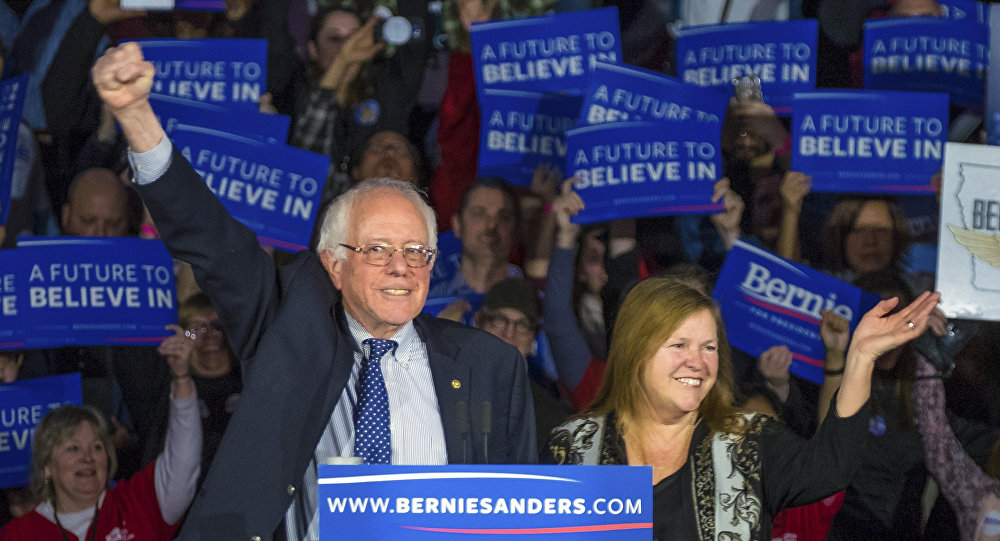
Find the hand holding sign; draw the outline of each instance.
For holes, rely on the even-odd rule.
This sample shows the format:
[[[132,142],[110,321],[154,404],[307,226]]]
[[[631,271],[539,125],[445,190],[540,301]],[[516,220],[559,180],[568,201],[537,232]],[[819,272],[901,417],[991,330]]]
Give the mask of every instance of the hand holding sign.
[[[793,358],[792,353],[787,346],[781,345],[777,346],[773,346],[762,353],[758,360],[758,370],[764,378],[769,387],[783,400],[787,398],[789,391],[790,383],[790,377],[789,370]]]
[[[90,0],[89,5],[89,10],[94,19],[102,25],[107,25],[119,21],[134,17],[138,17],[146,15],[146,10],[121,9],[120,0]]]
[[[822,312],[822,317],[820,329],[820,336],[828,352],[835,352],[842,354],[846,351],[850,336],[849,321],[830,310]],[[826,367],[830,369],[841,367]]]

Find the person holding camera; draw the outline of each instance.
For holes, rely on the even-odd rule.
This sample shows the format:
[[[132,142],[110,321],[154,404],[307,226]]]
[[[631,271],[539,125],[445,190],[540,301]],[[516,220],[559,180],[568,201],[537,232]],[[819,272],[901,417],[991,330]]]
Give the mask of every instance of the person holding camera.
[[[332,161],[323,198],[324,204],[346,190],[356,179],[352,177],[351,156],[358,156],[369,139],[379,132],[392,131],[404,139],[409,130],[409,119],[422,83],[424,67],[430,46],[428,36],[419,23],[426,8],[401,2],[398,11],[406,17],[394,17],[388,9],[378,7],[363,24],[361,14],[346,8],[321,9],[312,19],[307,47],[311,61],[310,72],[313,87],[306,108],[297,113],[290,139],[294,146],[330,156]],[[417,184],[417,178],[399,178]],[[410,174],[415,177],[419,172],[415,170]],[[416,150],[410,145],[410,155]]]

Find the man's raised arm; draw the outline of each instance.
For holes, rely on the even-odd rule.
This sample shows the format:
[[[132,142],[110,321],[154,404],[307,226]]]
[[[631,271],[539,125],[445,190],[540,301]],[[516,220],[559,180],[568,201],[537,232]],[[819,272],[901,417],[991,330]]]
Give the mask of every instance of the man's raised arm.
[[[92,79],[100,97],[105,102],[120,125],[132,152],[137,153],[146,152],[156,147],[164,139],[165,134],[148,100],[155,72],[154,66],[144,59],[140,46],[132,41],[117,47],[110,48],[98,60],[92,69]]]

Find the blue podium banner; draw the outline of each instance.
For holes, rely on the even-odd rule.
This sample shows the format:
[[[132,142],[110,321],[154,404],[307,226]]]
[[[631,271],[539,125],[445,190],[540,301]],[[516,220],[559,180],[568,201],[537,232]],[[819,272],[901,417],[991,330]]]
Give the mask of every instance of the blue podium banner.
[[[0,82],[0,225],[5,224],[8,220],[12,196],[12,184],[17,152],[18,134],[23,112],[23,108],[29,75],[24,75]]]
[[[949,108],[947,95],[938,93],[861,91],[831,91],[795,94],[792,124],[792,169],[813,176],[813,191],[824,192],[919,194],[934,193],[931,178],[941,168],[948,131]]]
[[[290,117],[285,115],[260,113],[255,111],[243,111],[234,115],[232,110],[223,106],[153,94],[150,97],[150,103],[169,137],[175,128],[182,126],[192,126],[212,129],[276,144],[283,144],[287,141],[290,124]]]
[[[131,238],[35,237],[20,241],[16,250],[0,250],[0,350],[13,350],[58,347],[69,345],[136,344],[158,343],[171,334],[164,326],[177,323],[177,310],[172,259],[160,241]]]
[[[79,372],[51,377],[22,380],[7,384],[0,384],[0,488],[24,486],[29,484],[31,465],[31,442],[35,427],[49,411],[69,404],[82,405],[81,381]]]
[[[815,86],[818,33],[818,22],[811,20],[773,21],[687,27],[678,31],[676,64],[681,78],[685,83],[731,90],[733,80],[751,74],[756,74],[760,79],[764,101],[781,114],[790,112],[792,93],[814,90]]]
[[[792,353],[791,374],[822,384],[826,350],[819,333],[822,311],[832,311],[849,321],[851,333],[862,316],[878,302],[877,297],[808,267],[784,259],[758,247],[738,241],[729,252],[718,277],[712,296],[719,303],[730,345],[756,357],[773,346],[786,345]]]
[[[602,8],[475,24],[471,27],[470,34],[478,97],[487,89],[576,93],[586,84],[586,79],[596,62],[621,63],[622,55],[617,7]]]
[[[684,84],[674,77],[633,66],[597,63],[591,76],[590,83],[584,93],[579,122],[580,126],[623,121],[662,121],[669,122],[689,120],[704,122],[719,123],[724,117],[729,98],[725,93]]]
[[[256,233],[261,243],[288,251],[296,251],[308,248],[330,162],[329,157],[288,146],[271,144],[233,134],[188,126],[175,128],[170,137],[213,192],[234,217]]]
[[[565,534],[572,540],[649,540],[652,535],[652,492],[649,467],[609,466],[530,466],[508,465],[392,466],[385,465],[337,466],[320,465],[318,493],[320,540],[436,540],[509,537],[540,541],[552,539],[551,534]]]
[[[864,31],[864,85],[866,89],[926,91],[949,93],[953,104],[968,107],[982,108],[990,39],[989,26],[968,19],[952,20],[941,18],[894,18],[866,21]]]
[[[577,179],[573,187],[585,202],[585,208],[574,218],[575,222],[585,224],[622,218],[677,214],[707,214],[723,210],[722,203],[711,203],[715,181],[721,177],[720,124],[690,120],[668,126],[661,122],[618,122],[576,128],[567,132],[567,171]]]
[[[136,40],[142,47],[144,57],[157,68],[151,93],[213,104],[247,111],[259,111],[257,100],[266,92],[267,70],[267,41],[263,39],[176,39]]]
[[[513,185],[530,186],[534,172],[539,165],[545,163],[561,169],[566,160],[565,132],[576,125],[581,103],[581,97],[557,94],[498,90],[486,90],[480,99],[481,123],[478,166],[478,175],[482,177],[491,176],[503,178]]]

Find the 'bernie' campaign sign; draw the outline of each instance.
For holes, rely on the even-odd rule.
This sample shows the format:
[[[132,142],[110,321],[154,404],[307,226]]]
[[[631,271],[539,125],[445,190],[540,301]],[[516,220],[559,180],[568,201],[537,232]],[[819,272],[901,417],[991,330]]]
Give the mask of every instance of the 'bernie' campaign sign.
[[[476,24],[471,27],[470,33],[477,91],[480,98],[486,89],[563,92],[583,87],[596,62],[620,63],[622,57],[617,8],[603,8]]]
[[[0,488],[23,486],[29,484],[31,461],[31,443],[35,427],[49,411],[69,404],[82,405],[81,381],[79,372],[51,377],[27,379],[7,384],[0,384]]]
[[[879,302],[875,296],[800,264],[791,262],[755,246],[738,241],[728,253],[712,296],[719,303],[726,326],[726,332],[731,345],[755,357],[774,346],[786,346],[793,354],[791,373],[817,383],[824,381],[822,371],[825,364],[825,347],[820,337],[820,325],[823,311],[831,311],[848,321],[852,332],[862,316]]]
[[[160,39],[156,40],[137,40],[142,47],[144,56],[156,69],[152,93],[204,102],[247,111],[258,111],[258,99],[266,92],[267,70],[267,41],[262,39]]]
[[[676,63],[680,77],[684,82],[705,87],[730,88],[734,79],[753,74],[760,78],[764,101],[781,114],[790,111],[790,100],[793,93],[815,89],[816,53],[818,38],[818,23],[814,20],[796,21],[773,21],[718,25],[693,26],[681,29],[678,34]]]
[[[21,242],[15,250],[0,250],[0,350],[13,350],[58,347],[68,345],[131,344],[158,343],[171,334],[164,326],[178,322],[172,259],[159,241],[130,238],[35,237]]]
[[[690,120],[670,129],[660,122],[619,122],[576,128],[567,132],[567,171],[576,178],[575,187],[586,206],[573,220],[579,223],[591,223],[622,218],[677,214],[705,214],[722,211],[723,205],[710,203],[715,181],[721,177],[720,125]]]
[[[813,190],[821,192],[881,193],[932,193],[931,178],[941,167],[948,128],[948,95],[935,93],[859,91],[833,91],[796,94],[792,126],[792,169],[813,176]]]
[[[692,119],[701,122],[719,123],[724,116],[729,97],[724,93],[684,84],[670,76],[632,66],[597,63],[591,76],[590,83],[585,91],[580,112],[579,126],[583,126],[611,122],[631,121],[672,122]]]
[[[864,32],[864,85],[866,89],[929,91],[949,93],[954,104],[969,107],[981,107],[983,102],[986,72],[988,67],[989,27],[970,19],[954,20],[939,18],[896,18],[866,21]]]
[[[530,186],[535,169],[543,163],[560,169],[565,162],[566,151],[565,132],[576,125],[581,100],[579,96],[568,96],[559,94],[493,90],[486,90],[480,101],[481,123],[479,150],[479,177],[491,176],[503,178],[515,185]]]

